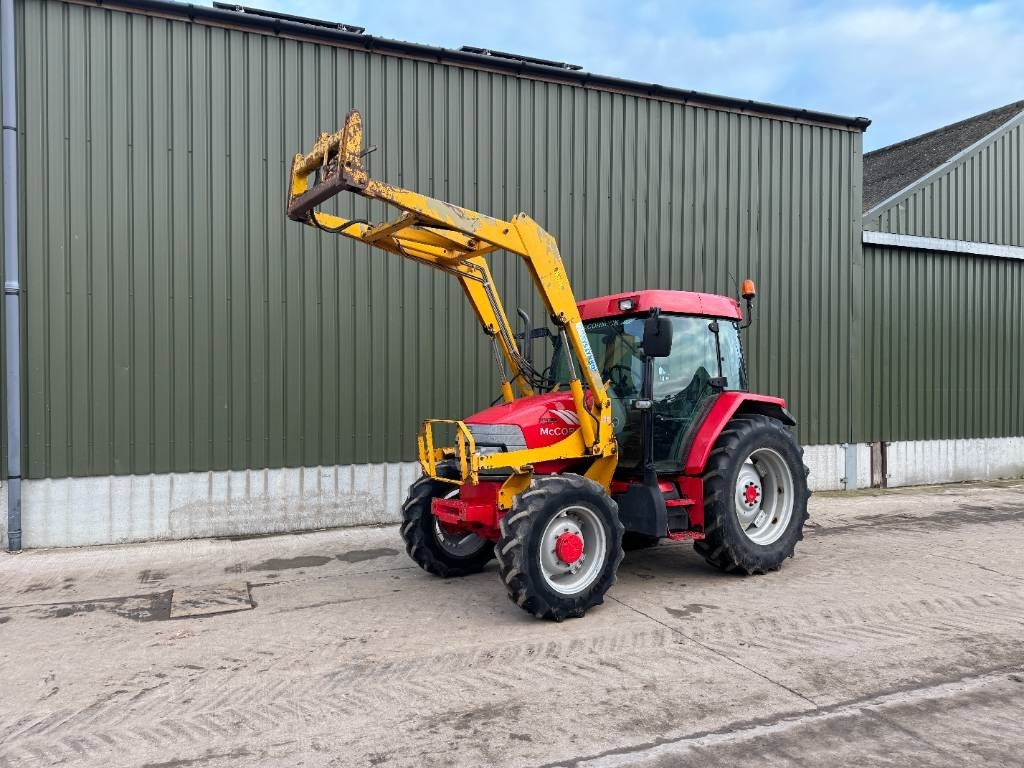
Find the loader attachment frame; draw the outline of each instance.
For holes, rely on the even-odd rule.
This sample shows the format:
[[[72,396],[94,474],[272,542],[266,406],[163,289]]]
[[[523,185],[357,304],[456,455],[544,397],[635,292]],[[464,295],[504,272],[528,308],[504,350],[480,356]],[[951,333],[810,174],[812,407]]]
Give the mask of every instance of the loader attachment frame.
[[[420,462],[425,473],[438,479],[437,462],[456,458],[461,476],[455,483],[478,483],[481,469],[511,469],[513,474],[502,488],[498,505],[508,510],[516,493],[528,486],[534,464],[550,460],[591,459],[586,475],[608,490],[617,461],[617,448],[613,432],[611,402],[586,335],[555,239],[524,212],[506,221],[370,178],[364,162],[362,118],[358,111],[351,110],[337,134],[322,133],[308,154],[297,154],[292,162],[286,211],[289,218],[315,228],[349,238],[448,273],[459,282],[484,332],[491,338],[501,379],[502,396],[506,402],[534,394],[543,379],[517,346],[515,336],[495,286],[486,256],[501,249],[520,256],[548,313],[579,365],[579,372],[572,366],[569,386],[581,427],[567,438],[549,447],[478,456],[464,424],[455,421],[458,438],[453,446],[438,448],[433,443],[433,424],[452,423],[446,420],[426,421],[419,437]],[[318,211],[318,205],[344,191],[392,205],[403,212],[394,220],[377,224]],[[589,405],[585,387],[592,394]]]

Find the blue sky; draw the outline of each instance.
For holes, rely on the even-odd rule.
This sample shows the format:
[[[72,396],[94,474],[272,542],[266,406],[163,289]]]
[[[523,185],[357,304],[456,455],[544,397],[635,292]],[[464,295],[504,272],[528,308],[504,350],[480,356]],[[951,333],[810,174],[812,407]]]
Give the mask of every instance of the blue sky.
[[[244,4],[364,26],[367,34],[447,47],[471,45],[578,64],[590,72],[848,115],[863,115],[874,121],[865,138],[865,149],[877,148],[1024,97],[1024,0],[917,2],[910,0],[879,2],[795,0],[638,0],[634,2],[565,0],[410,2],[402,0],[239,0]]]

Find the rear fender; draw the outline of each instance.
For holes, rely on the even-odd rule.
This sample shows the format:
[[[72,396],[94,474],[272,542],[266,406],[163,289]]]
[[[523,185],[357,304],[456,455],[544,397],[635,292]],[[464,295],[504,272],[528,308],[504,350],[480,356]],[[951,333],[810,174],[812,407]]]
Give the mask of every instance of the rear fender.
[[[787,409],[785,399],[742,392],[725,392],[720,395],[699,427],[693,440],[684,467],[685,475],[698,476],[703,474],[706,464],[714,445],[728,422],[736,415],[745,413],[766,415],[790,426],[795,426],[796,421]]]

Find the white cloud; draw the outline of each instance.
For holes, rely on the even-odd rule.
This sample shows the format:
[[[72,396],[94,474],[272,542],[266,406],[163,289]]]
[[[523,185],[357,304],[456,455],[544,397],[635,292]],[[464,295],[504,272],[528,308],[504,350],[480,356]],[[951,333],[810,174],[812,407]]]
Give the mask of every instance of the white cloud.
[[[774,2],[648,0],[636,3],[526,0],[515,3],[485,3],[456,0],[446,3],[346,2],[266,0],[268,5],[298,13],[366,25],[367,33],[450,47],[468,44],[582,64],[589,71],[662,84],[851,115],[866,115],[875,121],[864,142],[871,149],[1024,97],[1024,3],[1006,0],[974,5],[910,2],[839,3],[786,0]]]
[[[635,63],[649,73],[680,73],[683,86],[841,113],[870,116],[875,122],[865,141],[869,147],[889,143],[1024,97],[1024,15],[1019,4],[995,3],[960,10],[933,4],[916,7],[877,5],[848,8],[837,4],[833,10],[804,9],[796,13],[762,17],[740,29],[719,34],[677,35],[672,32],[651,33],[637,43],[649,53]]]

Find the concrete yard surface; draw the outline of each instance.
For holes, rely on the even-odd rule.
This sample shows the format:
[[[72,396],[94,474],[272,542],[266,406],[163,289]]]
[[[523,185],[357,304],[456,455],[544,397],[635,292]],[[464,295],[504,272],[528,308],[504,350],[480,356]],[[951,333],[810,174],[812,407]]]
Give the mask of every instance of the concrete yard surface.
[[[760,577],[728,577],[709,568],[687,543],[668,543],[627,554],[607,601],[584,618],[558,624],[534,620],[509,601],[494,568],[464,579],[441,580],[421,572],[406,556],[396,527],[350,529],[242,540],[203,540],[68,550],[39,550],[0,557],[0,766],[133,766],[159,768],[238,766],[740,766],[1005,766],[1024,763],[1024,481],[813,496],[806,538],[779,572]]]

